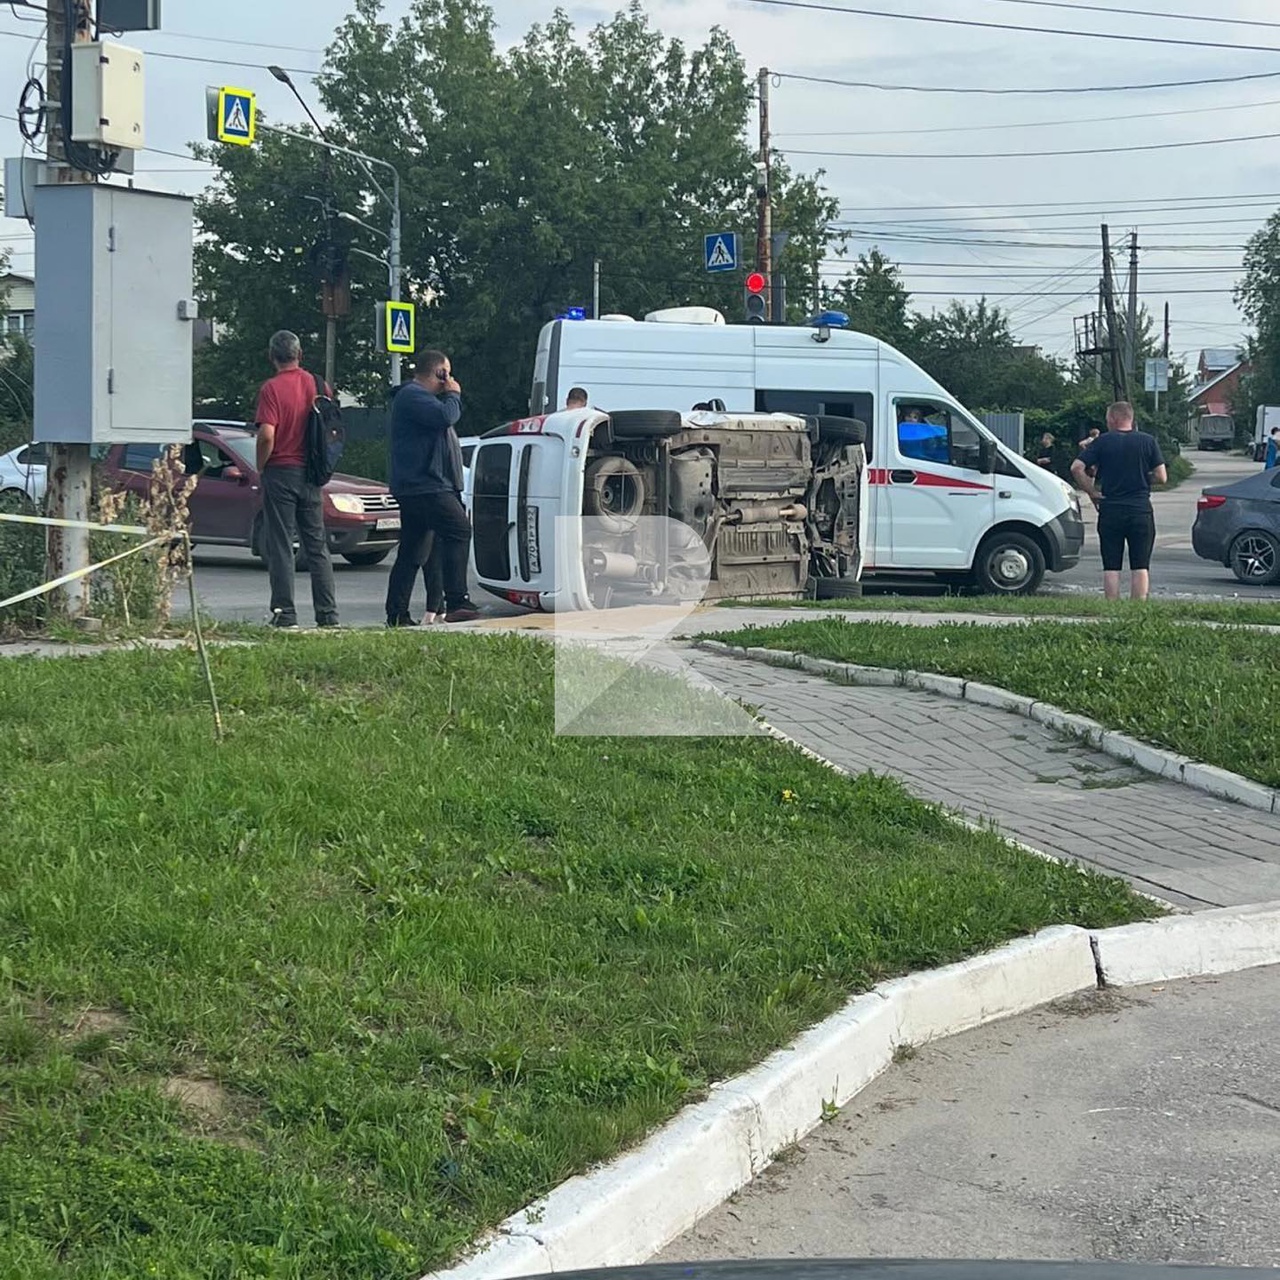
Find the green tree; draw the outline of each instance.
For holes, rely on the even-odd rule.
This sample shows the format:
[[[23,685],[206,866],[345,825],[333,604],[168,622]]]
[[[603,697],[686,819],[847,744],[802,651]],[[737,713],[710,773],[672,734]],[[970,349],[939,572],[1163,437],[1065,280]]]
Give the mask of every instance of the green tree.
[[[708,276],[702,268],[702,235],[733,230],[754,244],[753,157],[744,140],[753,96],[742,58],[719,28],[696,50],[656,33],[637,3],[581,38],[562,11],[505,52],[496,45],[492,12],[481,0],[414,0],[402,21],[388,21],[379,0],[359,0],[330,47],[319,89],[347,144],[396,164],[403,178],[405,291],[421,303],[419,339],[448,349],[465,387],[469,430],[526,410],[535,341],[541,325],[570,306],[591,304],[593,262],[601,261],[602,310],[641,316],[656,307],[704,302],[737,319],[742,307],[741,278]],[[200,353],[200,388],[214,398],[236,384],[242,398],[261,372],[265,338],[284,323],[313,345],[322,325],[303,253],[320,227],[320,206],[301,197],[325,194],[318,153],[270,135],[253,156],[216,147],[219,180],[201,209],[201,288],[228,334],[218,349]],[[775,168],[775,225],[793,232],[786,260],[794,315],[812,294],[813,266],[839,238],[829,227],[838,210],[814,176],[794,175],[780,159]],[[376,265],[360,263],[356,284],[358,303],[339,346],[339,384],[376,403],[384,360],[371,351],[371,305],[385,290]],[[334,158],[341,206],[373,222],[373,204],[356,163]],[[370,251],[384,246],[356,228],[353,243]]]
[[[912,340],[912,320],[908,311],[910,296],[902,280],[900,267],[874,246],[869,253],[860,254],[853,275],[846,276],[824,293],[825,304],[848,314],[851,328],[878,338],[901,350],[908,350]]]
[[[1247,242],[1243,261],[1244,275],[1235,292],[1235,299],[1253,330],[1247,342],[1247,353],[1251,368],[1232,407],[1236,419],[1238,439],[1251,439],[1258,406],[1280,404],[1280,215],[1278,211]]]

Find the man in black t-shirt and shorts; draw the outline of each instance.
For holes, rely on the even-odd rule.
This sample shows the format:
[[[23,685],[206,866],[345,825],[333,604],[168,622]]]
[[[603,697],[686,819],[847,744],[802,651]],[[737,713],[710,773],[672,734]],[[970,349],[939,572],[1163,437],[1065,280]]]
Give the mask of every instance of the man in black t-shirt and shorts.
[[[1149,566],[1155,539],[1155,523],[1150,494],[1152,483],[1167,483],[1167,468],[1155,437],[1134,429],[1134,410],[1128,402],[1116,402],[1107,409],[1107,432],[1091,442],[1072,463],[1072,476],[1098,509],[1098,535],[1103,563],[1104,591],[1107,599],[1118,599],[1126,545],[1128,549],[1132,600],[1146,600],[1149,590]]]

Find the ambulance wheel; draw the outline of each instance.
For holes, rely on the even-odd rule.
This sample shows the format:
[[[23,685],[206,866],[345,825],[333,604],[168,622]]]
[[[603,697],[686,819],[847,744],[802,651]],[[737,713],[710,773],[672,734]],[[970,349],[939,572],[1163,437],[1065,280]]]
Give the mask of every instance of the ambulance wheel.
[[[814,579],[814,598],[821,600],[853,599],[863,597],[863,588],[861,582],[843,578],[826,577]]]
[[[1032,595],[1041,584],[1045,571],[1045,559],[1042,549],[1031,536],[1014,531],[996,531],[988,536],[980,546],[973,568],[974,583],[984,594],[1003,595]]]
[[[673,436],[684,430],[683,415],[674,411],[639,410],[635,411],[619,411],[609,415],[614,436],[620,438],[660,439]]]

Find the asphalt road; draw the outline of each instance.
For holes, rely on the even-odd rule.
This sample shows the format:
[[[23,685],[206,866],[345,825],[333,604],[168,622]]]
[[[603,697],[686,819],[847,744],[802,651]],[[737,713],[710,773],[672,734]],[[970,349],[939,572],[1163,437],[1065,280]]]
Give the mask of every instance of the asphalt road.
[[[1028,1258],[1274,1266],[1280,1257],[1280,1044],[1280,970],[1273,968],[1130,990],[1097,992],[924,1047],[911,1060],[894,1065],[837,1118],[823,1126],[654,1261],[787,1257]]]
[[[1228,570],[1197,558],[1191,549],[1190,532],[1201,487],[1241,479],[1258,465],[1234,455],[1190,453],[1197,474],[1173,492],[1154,496],[1158,534],[1152,574],[1152,593],[1161,596],[1280,598],[1280,588],[1247,587],[1237,583]],[[268,615],[268,587],[265,569],[245,551],[211,548],[195,552],[197,589],[206,609],[217,619],[262,622]],[[384,605],[389,561],[371,568],[355,568],[338,559],[335,566],[339,604],[343,623],[356,626],[380,625],[385,619]],[[1069,573],[1047,576],[1045,590],[1053,593],[1074,592],[1101,594],[1101,568],[1096,539],[1091,527],[1081,564]],[[488,616],[514,616],[525,612],[486,594],[473,584],[473,597]],[[941,593],[931,580],[918,580],[868,586],[868,590],[928,594]],[[298,582],[299,617],[304,626],[310,623],[307,581],[303,575]],[[422,609],[425,596],[420,585],[412,601],[415,617]],[[185,610],[185,590],[176,601],[176,612]]]

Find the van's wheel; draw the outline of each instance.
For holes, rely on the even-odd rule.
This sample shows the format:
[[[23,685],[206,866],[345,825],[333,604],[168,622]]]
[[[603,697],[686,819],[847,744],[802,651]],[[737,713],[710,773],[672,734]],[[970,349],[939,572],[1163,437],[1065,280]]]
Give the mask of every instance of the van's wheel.
[[[855,599],[863,596],[863,586],[861,582],[850,579],[834,577],[825,577],[814,579],[814,599],[821,600]]]
[[[997,595],[1032,595],[1042,583],[1046,565],[1043,552],[1034,539],[1027,535],[1013,531],[997,531],[988,536],[980,546],[973,567],[973,577],[975,584],[982,593]]]

